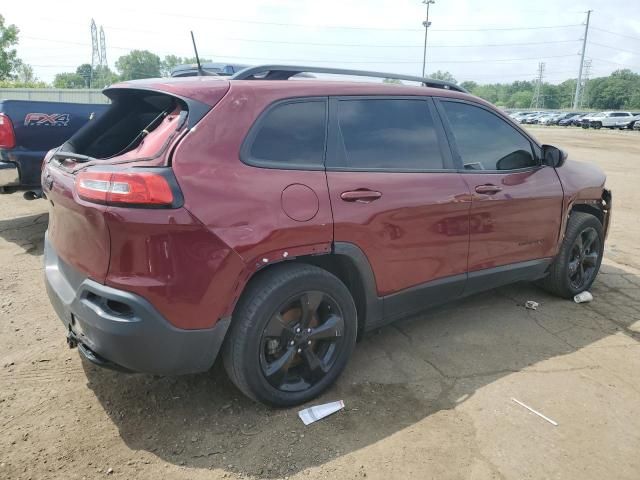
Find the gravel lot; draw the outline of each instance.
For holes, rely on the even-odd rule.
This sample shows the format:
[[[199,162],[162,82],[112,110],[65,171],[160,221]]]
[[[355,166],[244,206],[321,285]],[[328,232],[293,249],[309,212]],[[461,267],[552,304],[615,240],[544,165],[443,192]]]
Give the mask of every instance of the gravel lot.
[[[523,478],[637,479],[640,468],[640,220],[640,133],[539,127],[532,130],[541,140],[566,148],[572,158],[598,163],[607,172],[614,195],[613,225],[602,271],[593,289],[594,303],[579,305],[552,297],[531,285],[519,284],[473,297],[402,322],[363,339],[343,378],[318,401],[345,400],[346,410],[306,428],[297,417],[297,410],[271,410],[246,400],[227,380],[219,364],[208,374],[173,378],[117,374],[83,363],[77,352],[66,349],[63,327],[49,306],[42,280],[42,254],[47,215],[44,201],[24,202],[19,194],[0,196],[0,478],[142,478],[214,479],[219,478],[473,478]],[[513,396],[560,423],[555,427],[511,401]],[[541,302],[537,312],[522,308],[526,299]]]

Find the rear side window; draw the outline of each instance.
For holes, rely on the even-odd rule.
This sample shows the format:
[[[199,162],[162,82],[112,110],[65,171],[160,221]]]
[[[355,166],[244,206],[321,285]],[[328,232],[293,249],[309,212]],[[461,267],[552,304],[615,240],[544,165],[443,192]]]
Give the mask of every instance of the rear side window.
[[[247,163],[284,168],[296,168],[323,167],[326,135],[326,99],[301,101],[278,104],[270,109],[259,119],[248,140],[250,145],[247,156],[243,154],[243,158]]]
[[[443,170],[443,160],[433,120],[427,102],[422,100],[400,99],[364,99],[362,100],[338,100],[337,113],[343,151],[333,160],[331,166],[360,170]]]
[[[514,170],[536,166],[537,162],[533,154],[531,142],[513,127],[496,115],[482,108],[459,102],[442,101],[442,103],[452,130],[458,152],[466,170]]]

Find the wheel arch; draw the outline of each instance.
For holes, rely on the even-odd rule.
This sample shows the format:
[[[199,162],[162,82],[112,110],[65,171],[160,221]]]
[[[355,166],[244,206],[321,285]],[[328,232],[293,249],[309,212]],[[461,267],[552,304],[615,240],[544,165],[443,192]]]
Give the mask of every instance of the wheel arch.
[[[239,304],[242,297],[252,284],[264,274],[283,264],[299,263],[314,265],[331,273],[340,279],[346,286],[353,298],[356,307],[358,323],[358,336],[381,325],[383,316],[382,299],[377,296],[377,287],[372,268],[366,256],[358,246],[345,242],[334,242],[331,251],[325,253],[302,255],[271,263],[254,272],[245,283],[234,308]]]

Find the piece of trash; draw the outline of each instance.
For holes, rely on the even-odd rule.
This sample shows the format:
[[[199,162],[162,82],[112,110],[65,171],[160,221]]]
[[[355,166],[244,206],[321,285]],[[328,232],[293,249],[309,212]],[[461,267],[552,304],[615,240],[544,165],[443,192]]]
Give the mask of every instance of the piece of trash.
[[[577,303],[587,303],[593,300],[593,298],[592,294],[588,291],[584,291],[574,296],[574,302]]]
[[[539,303],[531,300],[525,302],[525,308],[533,310],[537,310]]]
[[[344,401],[340,400],[304,409],[298,412],[298,415],[305,425],[308,425],[328,416],[344,408]]]
[[[514,398],[512,398],[512,400],[523,407],[542,418],[550,423],[555,426],[558,426],[558,423],[546,416],[525,404]]]

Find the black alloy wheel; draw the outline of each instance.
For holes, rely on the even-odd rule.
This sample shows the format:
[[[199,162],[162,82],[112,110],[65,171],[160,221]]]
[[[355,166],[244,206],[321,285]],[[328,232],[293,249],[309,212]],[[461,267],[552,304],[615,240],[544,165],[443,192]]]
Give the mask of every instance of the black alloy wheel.
[[[344,323],[344,316],[337,302],[327,293],[319,291],[308,291],[291,298],[282,304],[271,317],[263,330],[260,345],[260,366],[265,379],[276,389],[286,392],[300,392],[311,388],[325,377],[337,359],[343,341]]]
[[[593,227],[588,227],[580,232],[572,245],[569,257],[567,272],[571,287],[576,290],[581,290],[593,280],[598,268],[601,250],[599,235]]]

